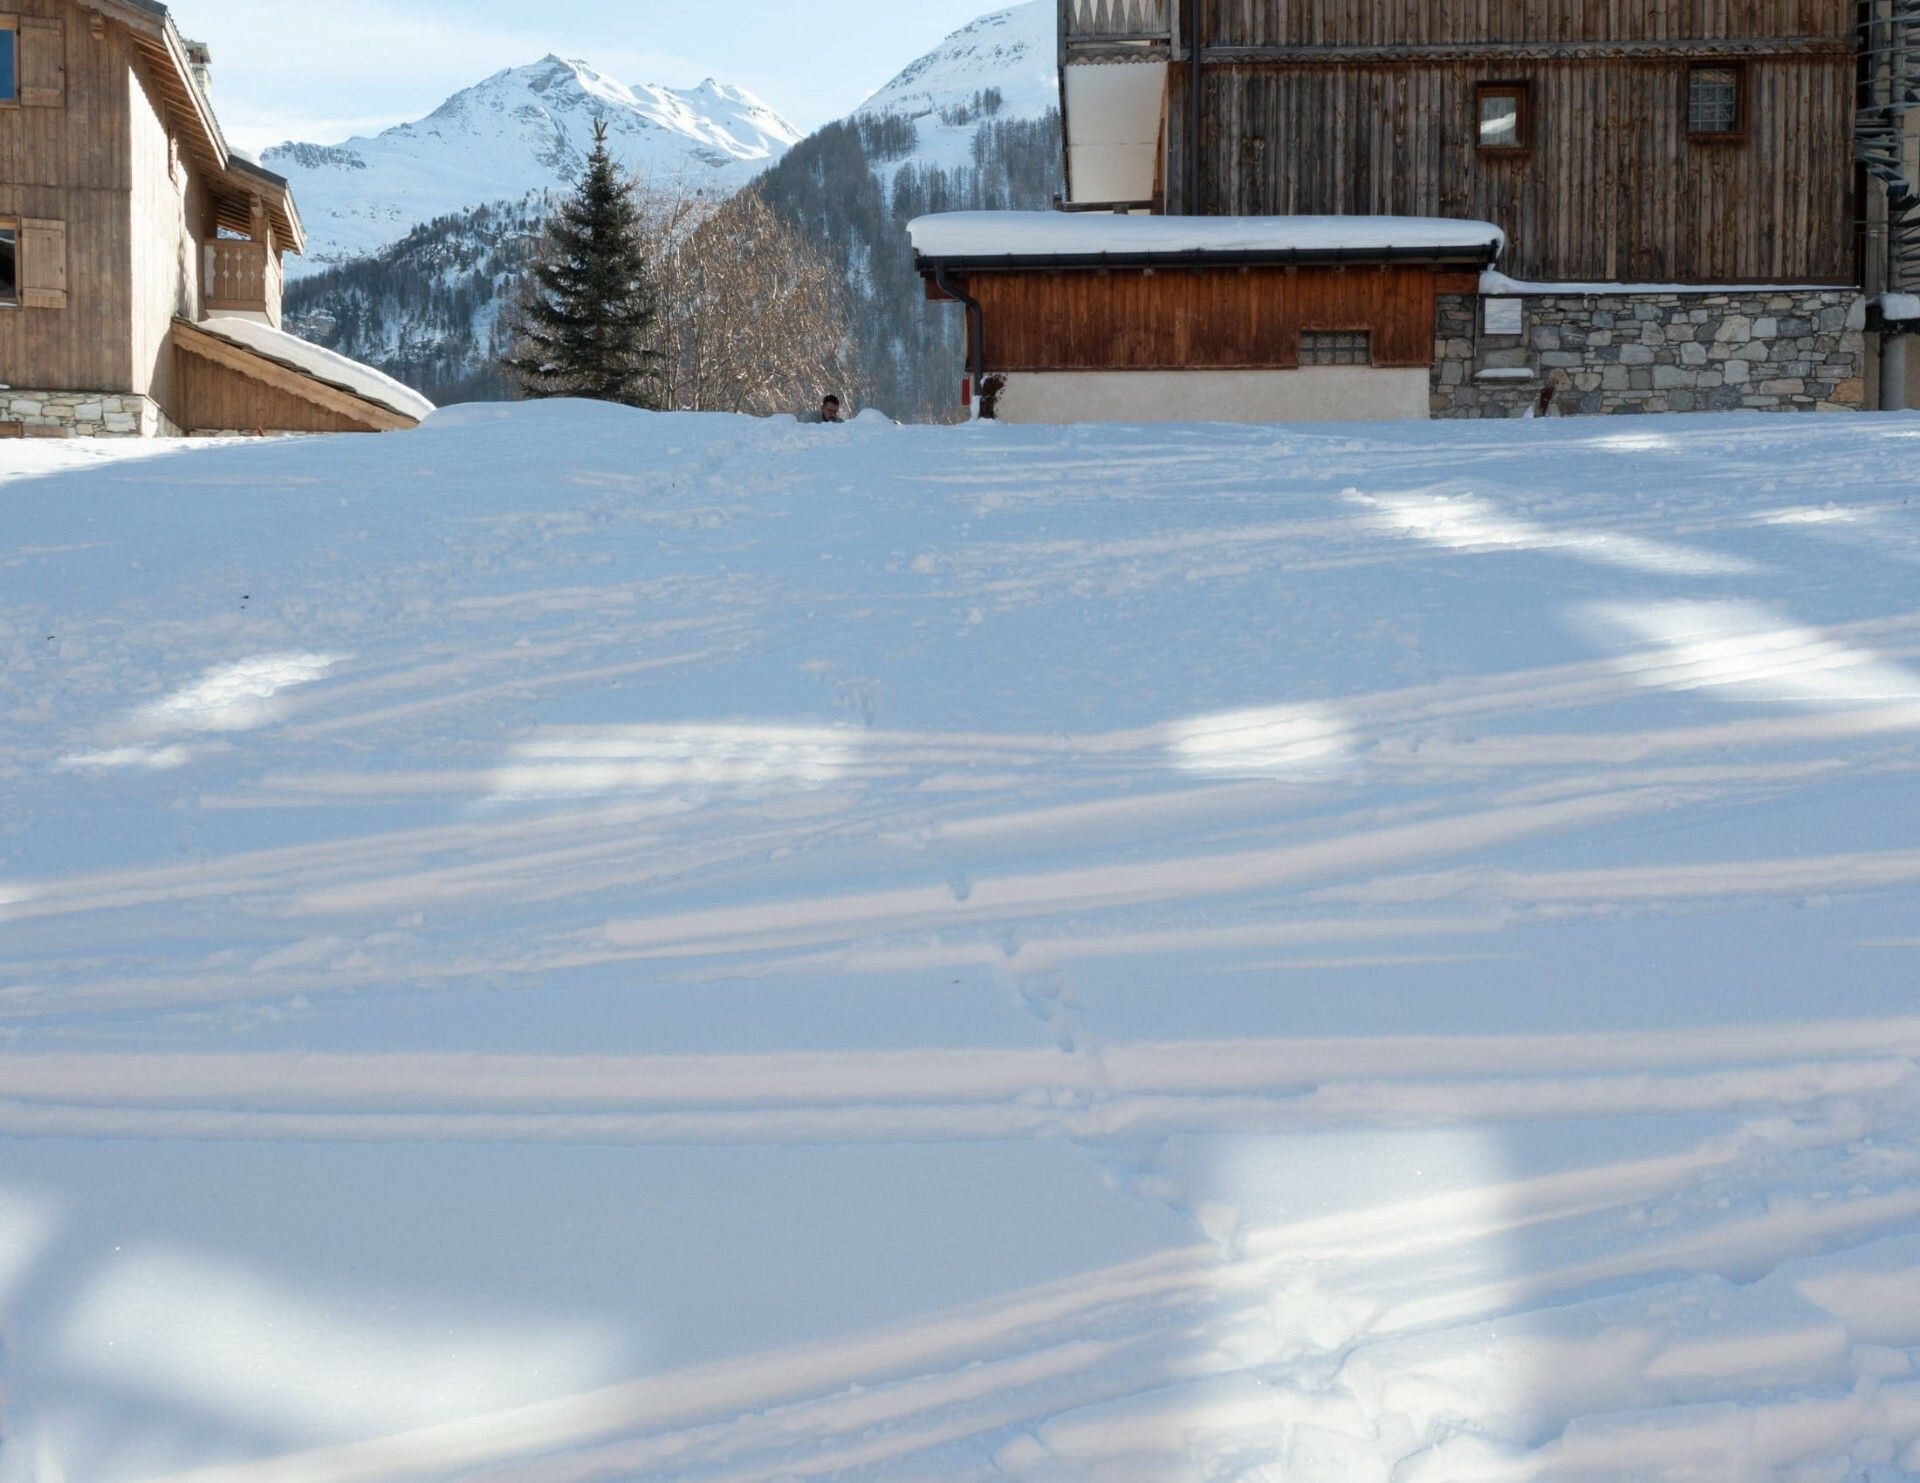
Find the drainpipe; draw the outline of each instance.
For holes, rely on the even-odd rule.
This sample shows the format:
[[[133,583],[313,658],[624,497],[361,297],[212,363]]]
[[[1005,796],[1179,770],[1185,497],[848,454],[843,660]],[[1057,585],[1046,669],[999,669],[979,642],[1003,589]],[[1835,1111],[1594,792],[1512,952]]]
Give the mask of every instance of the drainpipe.
[[[1889,324],[1883,329],[1881,351],[1880,410],[1888,412],[1909,411],[1908,382],[1909,346],[1912,332],[1904,325],[1897,329]]]
[[[986,362],[984,340],[984,313],[980,302],[951,280],[948,267],[940,266],[934,269],[934,282],[942,292],[963,305],[967,316],[969,356],[969,373],[972,383],[974,405],[977,413],[980,403],[980,396],[986,376]]]

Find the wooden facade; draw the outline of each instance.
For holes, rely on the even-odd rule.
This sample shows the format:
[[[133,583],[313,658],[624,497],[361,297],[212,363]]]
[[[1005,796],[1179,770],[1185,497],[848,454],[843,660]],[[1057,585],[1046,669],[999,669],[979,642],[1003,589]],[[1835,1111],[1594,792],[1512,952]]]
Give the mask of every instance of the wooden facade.
[[[414,426],[414,419],[270,360],[182,321],[175,325],[172,339],[179,398],[195,419],[190,431],[254,434],[265,433],[335,433],[392,431]]]
[[[233,153],[224,141],[197,72],[205,54],[181,38],[165,8],[151,0],[0,0],[0,29],[18,36],[19,86],[14,100],[0,100],[0,225],[18,234],[17,292],[0,300],[0,380],[19,392],[144,397],[176,428],[273,425],[225,420],[225,404],[198,408],[190,393],[211,383],[183,362],[174,327],[216,315],[240,315],[278,327],[285,253],[304,246],[288,183]],[[279,430],[308,430],[301,421]]]
[[[1179,0],[1155,12],[1101,10],[1102,0],[1061,0],[1065,65],[1167,59],[1160,197],[1171,215],[1438,215],[1493,221],[1509,233],[1505,272],[1520,278],[1555,281],[1857,283],[1853,135],[1858,75],[1857,0]],[[1695,68],[1712,65],[1738,72],[1741,127],[1711,139],[1689,132],[1689,87]],[[1482,149],[1476,98],[1489,83],[1524,89],[1529,134],[1520,149]],[[1112,39],[1116,15],[1132,26],[1161,19],[1165,34]]]
[[[1365,331],[1371,336],[1371,364],[1378,367],[1426,367],[1432,360],[1436,294],[1473,291],[1476,275],[1438,272],[1427,266],[1381,266],[1349,269],[1272,267],[990,272],[971,276],[968,290],[981,303],[984,334],[981,362],[988,373],[1089,370],[1298,369],[1302,334],[1324,331]]]

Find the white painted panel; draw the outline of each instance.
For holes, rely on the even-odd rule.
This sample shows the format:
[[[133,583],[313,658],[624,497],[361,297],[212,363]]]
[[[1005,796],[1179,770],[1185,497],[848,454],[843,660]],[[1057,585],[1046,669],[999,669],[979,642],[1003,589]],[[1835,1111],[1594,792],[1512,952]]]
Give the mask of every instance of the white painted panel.
[[[1167,68],[1165,63],[1132,63],[1105,65],[1074,65],[1065,70],[1072,201],[1081,204],[1145,201],[1154,196]]]
[[[1426,368],[1318,367],[1298,370],[1194,371],[1031,372],[1008,374],[996,412],[1006,422],[1047,424],[1182,421],[1256,423],[1426,420],[1430,415],[1430,380]]]

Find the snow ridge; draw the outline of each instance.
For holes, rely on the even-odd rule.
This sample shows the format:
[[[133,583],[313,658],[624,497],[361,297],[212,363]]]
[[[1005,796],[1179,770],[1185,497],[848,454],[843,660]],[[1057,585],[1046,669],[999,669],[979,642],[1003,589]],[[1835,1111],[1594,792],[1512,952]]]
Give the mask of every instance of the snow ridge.
[[[654,85],[629,86],[578,60],[551,55],[530,65],[507,69],[449,98],[425,118],[334,145],[286,143],[266,152],[263,163],[290,179],[310,234],[309,252],[288,266],[297,275],[376,252],[422,223],[472,207],[566,185],[576,178],[591,148],[594,124],[608,124],[615,157],[641,178],[684,180],[729,194],[771,164],[802,136],[796,128],[755,95],[711,78],[685,91]]]

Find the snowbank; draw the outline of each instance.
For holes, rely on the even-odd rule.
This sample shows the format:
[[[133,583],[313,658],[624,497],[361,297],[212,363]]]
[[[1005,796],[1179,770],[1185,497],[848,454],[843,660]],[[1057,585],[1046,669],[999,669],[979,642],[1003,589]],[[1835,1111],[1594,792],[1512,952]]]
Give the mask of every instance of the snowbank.
[[[1690,418],[1317,427],[837,428],[556,403],[450,408],[405,438],[0,446],[0,1357],[4,1483],[439,1483],[451,1479],[1247,1483],[1891,1480],[1920,1474],[1920,816],[1920,485],[1913,418]]]
[[[1793,284],[1634,283],[1615,281],[1524,281],[1490,269],[1482,274],[1480,289],[1483,295],[1512,297],[1543,296],[1699,295],[1733,294],[1744,295],[1774,293],[1833,291],[1834,284]]]
[[[1278,255],[1352,252],[1419,251],[1483,253],[1490,262],[1504,247],[1504,233],[1489,223],[1458,220],[1391,217],[1179,217],[1050,212],[977,212],[946,213],[915,219],[908,227],[914,250],[923,260],[1205,254],[1237,255],[1267,253]]]
[[[257,321],[234,318],[217,318],[199,322],[197,328],[398,413],[422,421],[436,410],[435,405],[423,395],[370,366]]]

